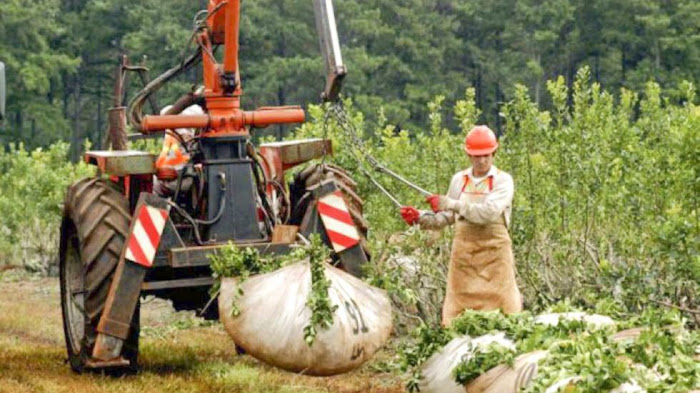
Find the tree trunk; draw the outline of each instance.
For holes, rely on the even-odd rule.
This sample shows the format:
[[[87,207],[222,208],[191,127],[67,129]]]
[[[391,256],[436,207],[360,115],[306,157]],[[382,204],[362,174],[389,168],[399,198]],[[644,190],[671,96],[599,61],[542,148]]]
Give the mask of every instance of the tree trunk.
[[[275,55],[282,58],[286,57],[286,52],[285,31],[282,29],[278,29],[280,36],[275,52]],[[279,106],[284,106],[286,101],[286,93],[283,85],[279,85],[277,92],[277,101]],[[284,136],[284,125],[280,124],[277,127],[277,140],[282,140]],[[276,2],[278,10],[278,14],[282,16],[286,15],[283,1]]]
[[[283,87],[279,85],[277,93],[278,106],[283,106],[285,105],[286,97],[285,91]],[[280,141],[284,138],[284,127],[281,123],[277,127],[277,140]]]
[[[63,73],[62,77],[63,87],[62,92],[63,90],[62,101],[62,112],[65,119],[69,118],[69,105],[68,105],[72,89],[69,88],[68,81],[69,79],[67,74]]]
[[[496,133],[500,135],[501,133],[501,118],[499,115],[499,103],[501,102],[502,98],[502,92],[500,88],[500,83],[496,82],[495,93],[495,100],[494,105],[495,119],[495,123]]]
[[[566,75],[567,91],[568,89],[567,100],[567,104],[570,109],[573,105],[573,90],[574,82],[576,74],[576,62],[574,58],[574,55],[570,54],[568,61],[568,65]]]
[[[654,48],[655,62],[655,68],[654,72],[655,74],[655,78],[658,82],[659,79],[661,67],[660,52],[660,41],[657,39],[655,42]]]
[[[26,141],[30,144],[33,144],[35,140],[36,136],[37,129],[36,120],[37,119],[33,118],[31,120],[31,126],[30,137],[28,141]]]
[[[16,142],[22,139],[23,127],[23,116],[21,110],[18,110],[16,114],[16,130],[12,133],[14,134],[13,141]]]
[[[621,50],[621,78],[620,85],[624,87],[626,80],[626,54],[624,46]]]
[[[80,136],[81,132],[80,128],[81,96],[81,85],[82,81],[81,79],[82,67],[80,67],[74,78],[73,95],[74,93],[74,109],[72,118],[73,126],[71,141],[70,156],[72,162],[78,162],[80,151]]]
[[[535,79],[534,89],[535,93],[535,101],[538,107],[540,106],[540,95],[541,83],[542,75],[537,75]],[[535,60],[540,67],[541,69],[541,54],[537,54],[535,57]]]
[[[481,67],[477,64],[477,74],[475,87],[476,91],[476,105],[484,114],[484,95],[482,91],[483,81],[483,77]]]
[[[97,99],[97,104],[96,108],[97,112],[96,129],[96,135],[94,139],[95,144],[99,149],[102,145],[103,141],[103,134],[106,132],[103,130],[102,107],[101,103],[102,99],[102,84],[98,84]]]

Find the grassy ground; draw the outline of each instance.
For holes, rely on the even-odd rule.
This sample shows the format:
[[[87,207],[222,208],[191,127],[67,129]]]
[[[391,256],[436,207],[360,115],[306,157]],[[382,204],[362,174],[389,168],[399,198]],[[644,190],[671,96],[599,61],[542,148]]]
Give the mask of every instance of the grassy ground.
[[[343,392],[372,392],[391,393],[403,391],[400,381],[394,376],[374,370],[371,364],[353,372],[333,377],[317,378],[285,372],[263,364],[248,356],[237,356],[232,342],[218,323],[206,323],[187,313],[177,313],[165,302],[155,299],[142,304],[142,330],[140,360],[141,371],[137,375],[117,378],[93,374],[78,375],[73,373],[67,363],[61,321],[58,279],[43,279],[9,278],[0,272],[0,392],[67,392],[71,393],[86,392],[165,392],[169,393],[190,392]]]

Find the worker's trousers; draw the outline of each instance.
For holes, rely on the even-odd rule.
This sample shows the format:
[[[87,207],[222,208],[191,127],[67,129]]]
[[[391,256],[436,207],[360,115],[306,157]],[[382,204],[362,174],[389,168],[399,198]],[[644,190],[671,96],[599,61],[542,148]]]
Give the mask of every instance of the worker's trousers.
[[[507,314],[523,311],[521,295],[516,283],[514,263],[510,237],[504,223],[478,225],[459,219],[456,224],[447,282],[447,287],[442,316],[442,324],[446,326],[465,309],[486,310],[500,309]]]

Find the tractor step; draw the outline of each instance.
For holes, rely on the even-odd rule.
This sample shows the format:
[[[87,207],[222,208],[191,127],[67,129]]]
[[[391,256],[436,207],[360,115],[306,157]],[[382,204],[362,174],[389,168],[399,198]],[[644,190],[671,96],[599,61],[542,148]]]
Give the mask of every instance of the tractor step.
[[[88,359],[85,364],[85,367],[92,369],[117,368],[127,367],[130,365],[129,361],[121,357],[116,358],[108,360],[101,360],[93,358]]]

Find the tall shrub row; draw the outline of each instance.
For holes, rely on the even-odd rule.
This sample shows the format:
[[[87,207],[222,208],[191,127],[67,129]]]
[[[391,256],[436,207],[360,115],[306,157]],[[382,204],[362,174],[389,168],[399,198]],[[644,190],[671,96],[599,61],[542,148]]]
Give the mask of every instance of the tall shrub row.
[[[587,67],[579,71],[570,91],[563,77],[547,83],[554,110],[542,111],[531,99],[526,87],[516,86],[514,99],[502,105],[501,116],[505,126],[496,160],[497,166],[514,175],[516,190],[511,230],[520,282],[528,306],[534,308],[566,297],[580,303],[593,303],[605,294],[630,311],[660,303],[683,309],[697,309],[700,302],[700,225],[698,217],[700,151],[700,108],[695,105],[695,87],[687,82],[677,88],[683,92],[680,104],[662,96],[658,84],[648,83],[644,92],[623,91],[614,95],[592,82]],[[397,181],[373,171],[365,161],[356,159],[357,151],[368,153],[390,168],[434,193],[444,193],[453,174],[469,165],[462,148],[465,133],[480,120],[474,89],[469,89],[449,112],[443,106],[444,97],[438,96],[428,106],[430,128],[425,130],[404,130],[383,120],[382,108],[377,108],[381,127],[366,130],[363,115],[345,103],[349,121],[343,128],[319,106],[310,108],[312,120],[298,129],[293,138],[329,136],[334,142],[333,161],[353,173],[365,202],[365,213],[370,223],[375,255],[371,277],[377,285],[386,286],[408,310],[418,309],[421,318],[437,318],[450,244],[450,229],[440,234],[414,232],[402,222],[398,210],[364,175],[367,170],[403,203],[427,209],[422,196]],[[60,208],[66,185],[91,172],[84,164],[71,165],[66,159],[67,144],[59,143],[46,150],[26,151],[21,145],[0,153],[0,264],[22,265],[44,273],[55,260]],[[347,128],[354,129],[366,141],[361,145],[349,136]],[[446,117],[451,115],[458,129],[445,128]]]
[[[642,93],[622,90],[617,96],[602,90],[598,83],[592,83],[589,69],[583,68],[578,72],[571,91],[562,77],[547,83],[554,110],[542,111],[531,99],[526,87],[518,85],[513,100],[502,106],[501,113],[505,126],[496,160],[496,166],[514,175],[516,190],[511,230],[520,282],[527,305],[534,308],[565,298],[592,305],[604,295],[630,311],[636,311],[650,304],[693,309],[700,303],[700,225],[698,217],[699,182],[700,108],[695,105],[695,87],[689,82],[678,87],[683,93],[680,104],[662,96],[658,85],[650,81]],[[460,129],[448,130],[442,125],[446,112],[442,107],[442,97],[437,97],[428,107],[431,126],[428,130],[401,130],[391,125],[364,134],[366,142],[364,149],[390,168],[432,192],[444,193],[453,173],[469,165],[462,149],[464,135],[478,120],[480,115],[474,104],[474,91],[470,89],[451,111]],[[375,250],[398,249],[395,243],[386,241],[394,233],[407,230],[396,207],[372,185],[359,169],[350,147],[356,145],[335,122],[324,128],[320,108],[313,114],[320,120],[301,127],[297,136],[329,134],[335,139],[335,161],[352,170],[359,183],[375,240]],[[450,248],[449,230],[439,236],[409,235],[411,245],[401,244],[404,254],[415,256],[425,271],[443,270],[449,253],[435,251]],[[420,195],[386,176],[371,172],[404,203],[428,209]],[[415,301],[419,288],[400,288],[392,287]],[[351,123],[358,131],[363,129],[363,115],[354,112]],[[433,284],[438,286],[445,282],[438,273]],[[391,271],[381,268],[382,276]]]
[[[79,178],[85,177],[93,172],[85,163],[72,164],[67,158],[69,145],[61,141],[46,149],[26,150],[23,145],[13,146],[7,151],[0,149],[0,267],[7,266],[23,267],[31,271],[47,274],[56,264],[58,257],[58,242],[61,212],[67,185]]]

